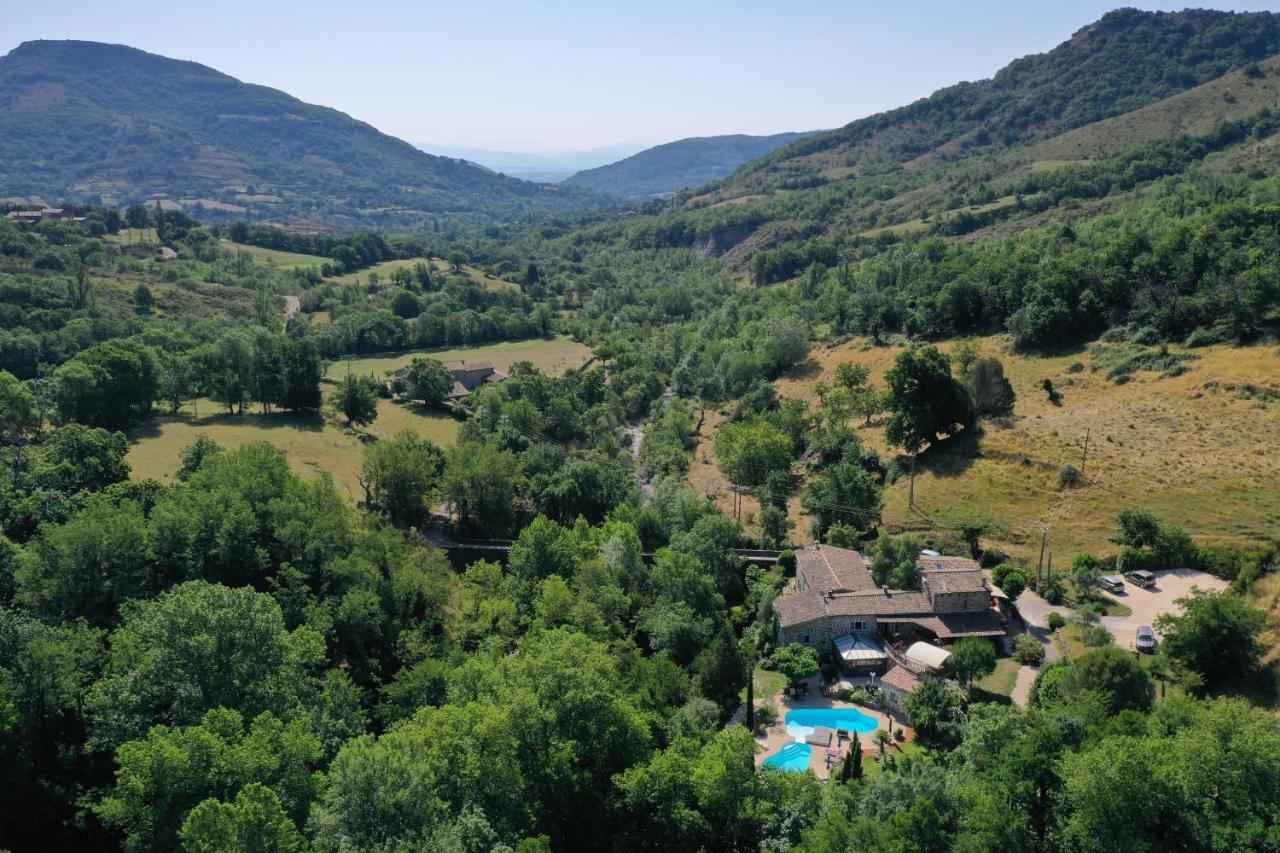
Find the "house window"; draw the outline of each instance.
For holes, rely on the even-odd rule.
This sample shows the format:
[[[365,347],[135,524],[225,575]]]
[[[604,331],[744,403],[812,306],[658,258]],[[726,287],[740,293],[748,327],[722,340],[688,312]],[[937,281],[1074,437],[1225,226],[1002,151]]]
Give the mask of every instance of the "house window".
[[[859,619],[852,622],[851,631],[865,631],[867,628],[867,621]]]
[[[804,636],[803,634],[803,644],[808,645],[810,644],[810,636],[809,634],[805,634]]]

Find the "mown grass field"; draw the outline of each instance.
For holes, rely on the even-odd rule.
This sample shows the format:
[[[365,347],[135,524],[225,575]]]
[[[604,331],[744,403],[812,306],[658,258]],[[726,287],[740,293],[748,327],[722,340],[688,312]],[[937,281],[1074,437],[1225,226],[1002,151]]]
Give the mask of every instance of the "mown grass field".
[[[568,338],[560,338],[502,342],[466,348],[438,350],[419,350],[387,356],[351,359],[331,363],[326,374],[330,378],[340,378],[349,371],[371,375],[381,379],[388,372],[410,364],[414,357],[428,357],[442,361],[461,360],[471,363],[487,362],[504,371],[517,362],[528,361],[550,375],[560,375],[572,368],[579,367],[591,357],[591,349]]]
[[[266,441],[285,451],[294,470],[306,476],[328,471],[341,493],[354,501],[364,495],[358,481],[366,441],[388,438],[406,428],[444,447],[456,441],[459,423],[446,414],[409,408],[388,400],[380,400],[377,420],[363,430],[363,439],[318,416],[300,417],[284,414],[259,414],[229,415],[215,402],[203,399],[194,407],[186,407],[177,418],[160,417],[129,432],[131,447],[128,457],[134,480],[152,478],[169,483],[180,466],[181,452],[200,435],[206,435],[230,450],[250,443]]]
[[[914,510],[908,506],[909,479],[904,477],[886,489],[884,520],[890,531],[948,536],[962,520],[985,520],[995,528],[983,541],[1022,559],[1037,559],[1042,525],[1048,527],[1047,544],[1056,565],[1066,566],[1078,551],[1114,554],[1115,517],[1124,508],[1144,508],[1166,521],[1183,525],[1200,543],[1247,546],[1275,540],[1280,521],[1280,397],[1265,398],[1280,391],[1280,354],[1274,346],[1233,347],[1218,346],[1196,349],[1187,373],[1175,377],[1139,372],[1125,385],[1106,380],[1104,370],[1093,371],[1093,356],[1086,350],[1046,358],[1005,353],[1001,338],[982,339],[984,354],[999,355],[1018,397],[1014,417],[1006,427],[985,421],[980,430],[960,435],[922,453],[917,468]],[[859,342],[815,349],[808,362],[777,382],[778,395],[816,401],[815,382],[832,382],[837,364],[856,361],[871,368],[873,384],[880,387],[901,346],[874,347]],[[691,465],[690,481],[703,495],[719,494],[721,506],[728,506],[729,485],[714,466],[714,418],[710,412]],[[868,428],[854,421],[864,442],[889,461],[898,451],[885,444],[883,415]],[[1085,484],[1075,488],[1060,488],[1058,477],[1063,465],[1081,466],[1086,432],[1090,438]],[[808,541],[808,523],[793,500],[797,541]],[[1040,385],[1048,377],[1063,395],[1059,406],[1050,402]],[[758,513],[758,506],[749,498],[743,500],[744,512]]]
[[[282,269],[318,267],[331,260],[320,256],[284,251],[238,243],[224,239],[219,244],[224,249],[232,252],[247,251],[257,262],[273,264]]]
[[[185,407],[176,418],[158,417],[128,433],[132,447],[128,457],[135,479],[152,478],[170,482],[180,465],[181,451],[203,433],[229,449],[264,440],[285,450],[294,469],[306,475],[326,471],[332,476],[340,492],[354,500],[363,495],[358,480],[365,442],[389,438],[406,428],[444,447],[455,442],[460,423],[447,414],[380,399],[377,419],[357,435],[317,416],[305,419],[283,414],[226,415],[224,408],[207,399]],[[530,361],[553,375],[586,362],[591,349],[567,339],[512,342],[425,353],[441,360],[462,359],[471,362],[489,361],[502,370],[519,361]],[[328,375],[332,378],[343,376],[349,363],[351,370],[381,377],[389,370],[409,363],[416,353],[332,363]]]
[[[415,258],[388,261],[351,273],[328,279],[337,284],[349,284],[368,281],[370,273],[376,273],[384,284],[389,283],[391,274],[399,269],[412,270],[416,264],[426,261],[434,274],[444,275],[450,272],[450,264],[440,259],[429,259]],[[465,264],[462,268],[463,274],[481,286],[491,290],[510,289],[519,289],[517,284],[501,279],[488,277],[483,271]]]

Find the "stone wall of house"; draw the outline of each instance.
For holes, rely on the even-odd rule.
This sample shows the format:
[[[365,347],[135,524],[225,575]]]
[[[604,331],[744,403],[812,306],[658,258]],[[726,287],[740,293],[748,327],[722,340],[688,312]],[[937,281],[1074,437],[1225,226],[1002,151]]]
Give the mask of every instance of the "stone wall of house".
[[[778,636],[778,645],[797,643],[808,645],[817,648],[824,642],[833,638],[827,618],[822,617],[817,619],[799,623],[793,626],[779,627]]]
[[[859,616],[857,617],[828,617],[830,635],[832,639],[849,634],[877,634],[878,622],[876,618],[871,616]]]
[[[984,591],[956,593],[930,593],[929,598],[934,612],[941,613],[980,612],[989,608],[990,593]]]

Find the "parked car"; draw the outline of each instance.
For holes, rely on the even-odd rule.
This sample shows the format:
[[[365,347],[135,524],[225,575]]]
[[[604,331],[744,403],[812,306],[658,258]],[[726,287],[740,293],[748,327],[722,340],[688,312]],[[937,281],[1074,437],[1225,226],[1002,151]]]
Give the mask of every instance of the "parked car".
[[[1156,651],[1157,640],[1152,628],[1145,626],[1139,626],[1136,632],[1135,648],[1140,652],[1153,653]]]
[[[1099,585],[1104,589],[1113,593],[1123,593],[1125,588],[1124,581],[1120,576],[1112,575],[1106,575],[1099,578]]]
[[[1129,572],[1125,573],[1124,578],[1136,586],[1143,588],[1147,588],[1154,587],[1156,583],[1156,577],[1152,572],[1145,570],[1134,570]]]

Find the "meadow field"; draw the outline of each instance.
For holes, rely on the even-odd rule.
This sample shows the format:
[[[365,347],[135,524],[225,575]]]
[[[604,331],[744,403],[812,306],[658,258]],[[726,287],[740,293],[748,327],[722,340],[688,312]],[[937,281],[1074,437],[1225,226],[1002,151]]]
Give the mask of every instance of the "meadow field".
[[[319,417],[301,418],[286,414],[227,414],[224,408],[207,399],[185,406],[176,417],[160,416],[128,432],[131,448],[128,459],[135,479],[153,478],[167,483],[179,469],[182,450],[203,433],[228,449],[259,441],[270,442],[286,452],[294,469],[302,473],[329,472],[341,492],[354,500],[362,496],[358,480],[365,442],[388,438],[406,429],[445,447],[455,442],[460,422],[446,413],[384,400],[379,400],[378,418],[357,435]],[[590,357],[590,349],[565,338],[492,344],[478,347],[402,354],[332,363],[327,376],[334,378],[344,375],[347,369],[381,377],[388,371],[409,363],[414,355],[422,354],[443,360],[461,359],[473,363],[487,361],[504,371],[517,361],[528,361],[555,375],[582,364]]]
[[[591,349],[566,337],[502,342],[465,348],[420,350],[384,356],[360,358],[331,362],[326,375],[333,380],[339,378],[348,372],[361,373],[381,378],[388,372],[409,365],[414,357],[428,357],[442,361],[461,360],[471,363],[489,362],[504,372],[517,362],[527,361],[550,375],[561,375],[570,369],[582,366],[591,356]]]
[[[1169,348],[1195,356],[1181,376],[1136,371],[1123,385],[1108,379],[1091,349],[1046,358],[1007,353],[1003,338],[982,339],[983,353],[1000,357],[1018,397],[1014,417],[958,436],[924,452],[918,460],[914,508],[908,506],[908,477],[886,488],[884,522],[892,532],[952,534],[960,523],[977,519],[994,525],[988,543],[1022,559],[1037,559],[1042,525],[1047,528],[1048,547],[1063,565],[1081,550],[1110,555],[1117,513],[1126,507],[1147,509],[1166,521],[1182,525],[1203,544],[1248,545],[1274,541],[1280,526],[1280,402],[1280,354],[1274,346]],[[867,365],[878,387],[902,347],[853,343],[814,349],[809,361],[776,383],[779,396],[816,400],[815,383],[833,381],[836,365],[847,361]],[[714,465],[714,423],[723,417],[709,412],[690,470],[690,482],[704,495],[716,494],[727,507],[731,490]],[[862,440],[889,462],[898,450],[884,443],[882,415],[869,428],[855,422]],[[1059,473],[1064,465],[1082,466],[1086,434],[1090,439],[1084,484],[1070,489],[1059,485]],[[808,540],[808,523],[793,500],[797,540]],[[1048,377],[1063,397],[1051,403],[1041,385]],[[754,501],[744,498],[744,512],[759,513]]]
[[[368,281],[369,273],[376,273],[384,283],[388,283],[391,274],[399,269],[412,269],[419,263],[428,262],[433,274],[444,274],[450,270],[450,265],[444,260],[437,258],[428,259],[415,258],[411,259],[400,259],[383,262],[361,270],[327,279],[338,284],[348,284]],[[491,290],[508,289],[518,289],[520,285],[501,279],[487,276],[483,271],[465,264],[462,268],[463,274],[481,286]]]
[[[221,248],[232,252],[245,251],[249,253],[256,262],[273,264],[279,268],[286,269],[314,267],[319,268],[322,264],[331,262],[331,259],[319,256],[260,247],[223,239],[219,241]]]
[[[378,403],[378,418],[356,435],[318,416],[298,417],[287,414],[225,414],[225,409],[212,401],[202,400],[194,407],[184,407],[178,417],[158,417],[128,432],[131,447],[128,457],[134,480],[151,478],[170,483],[181,464],[181,451],[203,434],[229,449],[264,440],[284,450],[297,473],[315,475],[328,471],[341,493],[354,501],[364,496],[358,481],[365,443],[369,441],[386,438],[407,429],[442,446],[450,446],[456,439],[459,422],[444,413],[419,409],[383,399]]]

